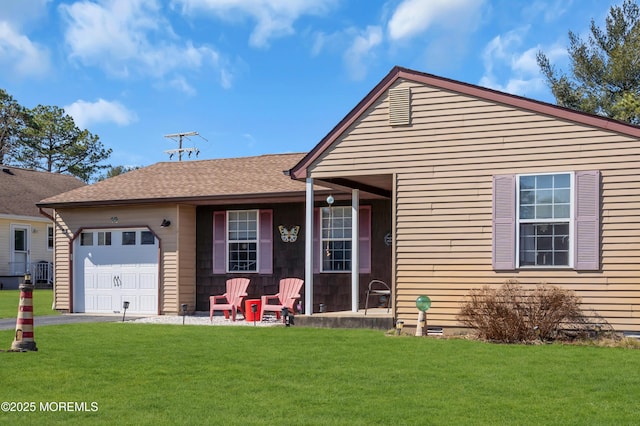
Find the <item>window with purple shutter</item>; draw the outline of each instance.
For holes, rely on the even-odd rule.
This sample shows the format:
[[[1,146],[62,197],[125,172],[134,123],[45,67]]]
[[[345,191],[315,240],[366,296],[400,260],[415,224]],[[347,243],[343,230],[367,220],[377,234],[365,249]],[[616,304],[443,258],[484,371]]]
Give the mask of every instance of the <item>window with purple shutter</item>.
[[[248,273],[273,274],[273,229],[272,210],[234,210],[232,211],[213,212],[213,272],[216,274],[235,273],[233,272]]]
[[[321,272],[350,272],[351,258],[351,206],[335,206],[330,211],[328,207],[314,209],[314,259],[318,259],[314,263],[314,274],[321,273],[320,264],[324,265]],[[359,206],[359,247],[360,251],[359,262],[359,273],[370,273],[371,269],[371,206]]]
[[[529,268],[572,267],[577,270],[599,270],[600,252],[600,173],[596,171],[582,171],[574,173],[553,173],[494,176],[493,191],[493,269],[498,270],[513,270],[517,268]]]

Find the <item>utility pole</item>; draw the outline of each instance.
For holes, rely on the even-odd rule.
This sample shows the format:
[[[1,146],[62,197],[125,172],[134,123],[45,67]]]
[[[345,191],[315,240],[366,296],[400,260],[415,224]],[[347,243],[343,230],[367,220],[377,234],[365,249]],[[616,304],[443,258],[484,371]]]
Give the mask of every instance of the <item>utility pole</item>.
[[[178,161],[182,161],[182,153],[187,153],[190,158],[192,153],[195,153],[196,157],[199,155],[199,150],[195,147],[187,148],[183,148],[183,137],[189,140],[189,136],[198,136],[206,141],[206,139],[200,136],[198,132],[193,131],[191,132],[184,132],[165,135],[164,137],[178,142],[178,148],[164,151],[165,153],[169,154],[169,158],[172,159],[173,155],[178,154]]]

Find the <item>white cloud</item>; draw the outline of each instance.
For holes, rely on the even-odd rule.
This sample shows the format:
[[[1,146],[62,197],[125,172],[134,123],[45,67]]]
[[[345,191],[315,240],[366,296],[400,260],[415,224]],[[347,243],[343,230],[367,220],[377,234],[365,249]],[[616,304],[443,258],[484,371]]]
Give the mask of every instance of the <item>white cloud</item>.
[[[484,74],[480,80],[480,85],[509,93],[530,97],[534,97],[545,91],[546,85],[544,78],[540,72],[536,59],[537,52],[543,50],[539,44],[523,51],[521,47],[524,37],[529,30],[529,26],[516,29],[505,34],[494,37],[486,46],[483,52]],[[556,58],[559,52],[557,47],[550,50],[552,53],[550,58]]]
[[[70,105],[64,107],[65,112],[73,118],[76,125],[81,129],[88,128],[90,125],[100,123],[114,123],[120,126],[125,126],[137,120],[136,114],[117,101],[107,101],[101,98],[94,102],[90,102],[82,100],[78,100]]]
[[[156,0],[99,0],[96,2],[78,1],[70,5],[63,4],[59,7],[67,26],[65,33],[65,41],[70,51],[70,57],[87,66],[97,66],[103,69],[109,74],[120,77],[139,76],[150,76],[161,78],[174,73],[198,70],[205,66],[218,67],[220,58],[218,52],[212,48],[204,45],[196,46],[190,41],[180,42],[167,19],[162,16],[160,2]]]
[[[179,76],[169,81],[169,86],[174,88],[190,96],[195,96],[196,92],[195,88],[188,83],[185,78]]]
[[[567,11],[571,9],[573,0],[555,0],[551,1],[547,0],[535,0],[523,8],[522,13],[523,17],[529,22],[533,22],[539,20],[539,16],[541,15],[545,23],[547,23],[556,21],[565,15]]]
[[[479,17],[478,11],[482,5],[483,0],[403,0],[393,13],[388,25],[388,32],[391,40],[410,39],[426,31],[432,26],[437,26],[465,32],[476,26],[472,23]]]
[[[355,36],[350,46],[344,54],[344,58],[352,78],[360,80],[366,76],[366,72],[373,49],[382,43],[383,37],[381,28],[377,26],[368,26],[366,30],[358,32]]]
[[[270,40],[276,38],[295,34],[294,22],[305,15],[323,15],[329,12],[337,0],[173,0],[174,5],[181,5],[183,12],[187,14],[195,14],[203,11],[208,12],[224,20],[238,22],[238,18],[249,18],[255,21],[255,26],[249,38],[250,45],[254,47],[268,47]]]
[[[40,77],[48,73],[50,67],[49,52],[46,48],[32,41],[26,36],[19,33],[7,22],[0,21],[0,67],[5,71],[10,71],[11,76],[16,76],[20,78],[30,76]]]

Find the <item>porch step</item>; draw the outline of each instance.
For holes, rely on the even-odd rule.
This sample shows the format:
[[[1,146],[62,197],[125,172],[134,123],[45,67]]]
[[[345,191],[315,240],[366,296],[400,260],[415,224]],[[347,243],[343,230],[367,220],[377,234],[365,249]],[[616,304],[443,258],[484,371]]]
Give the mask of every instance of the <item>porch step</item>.
[[[295,326],[300,327],[325,328],[367,328],[387,331],[394,328],[393,317],[375,317],[353,316],[332,316],[314,315],[310,316],[300,315],[295,315]]]

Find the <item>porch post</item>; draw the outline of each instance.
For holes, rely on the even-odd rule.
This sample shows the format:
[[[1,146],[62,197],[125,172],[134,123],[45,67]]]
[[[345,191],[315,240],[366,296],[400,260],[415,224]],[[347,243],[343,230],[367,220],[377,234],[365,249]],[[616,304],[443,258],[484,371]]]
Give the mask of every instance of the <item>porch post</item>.
[[[352,242],[351,265],[352,301],[352,312],[358,312],[359,304],[359,189],[352,189]]]
[[[313,311],[313,265],[314,261],[313,257],[313,228],[314,199],[313,182],[313,178],[306,178],[305,227],[305,293],[304,314],[307,316],[311,316]]]

